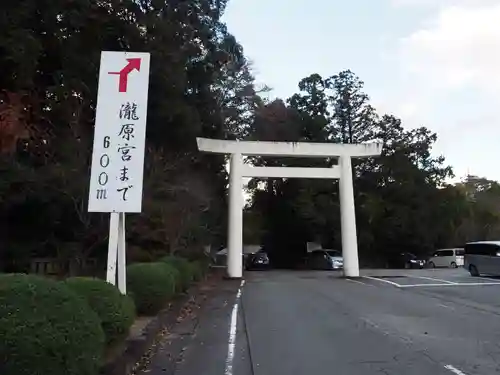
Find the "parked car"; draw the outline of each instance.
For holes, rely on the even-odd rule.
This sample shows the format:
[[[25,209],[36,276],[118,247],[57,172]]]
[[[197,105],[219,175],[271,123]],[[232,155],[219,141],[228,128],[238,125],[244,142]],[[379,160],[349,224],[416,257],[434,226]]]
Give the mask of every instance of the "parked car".
[[[460,267],[464,265],[464,249],[460,248],[454,248],[452,249],[442,249],[438,250],[428,259],[427,264],[428,268],[444,267],[448,267],[455,268]]]
[[[343,269],[343,258],[341,252],[336,250],[318,249],[308,253],[307,261],[307,265],[309,269],[320,270],[338,270]]]
[[[421,269],[425,266],[426,262],[424,258],[419,257],[414,254],[406,252],[395,254],[395,255],[389,258],[388,263],[389,268]]]
[[[468,270],[472,276],[477,277],[482,274],[486,274],[490,276],[500,276],[500,241],[481,241],[479,242],[471,242],[466,244],[464,250],[464,268]]]
[[[260,270],[269,269],[270,267],[270,263],[268,255],[265,251],[261,250],[253,254],[249,254],[246,258],[244,265],[245,263],[245,269],[248,270]]]

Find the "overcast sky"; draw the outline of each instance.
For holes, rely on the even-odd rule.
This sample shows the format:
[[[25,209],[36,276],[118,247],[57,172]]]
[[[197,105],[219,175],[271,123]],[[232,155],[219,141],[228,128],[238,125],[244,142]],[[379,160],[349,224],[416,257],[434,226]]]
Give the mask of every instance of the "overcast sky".
[[[274,89],[273,95],[286,98],[296,91],[299,79],[315,72],[328,76],[349,68],[365,82],[365,89],[379,113],[391,113],[401,118],[407,128],[423,125],[438,133],[439,139],[433,153],[445,155],[448,164],[452,165],[458,179],[469,173],[500,180],[500,105],[500,0],[230,0],[224,18],[230,30],[244,47],[246,55],[253,61],[258,82],[265,83]]]

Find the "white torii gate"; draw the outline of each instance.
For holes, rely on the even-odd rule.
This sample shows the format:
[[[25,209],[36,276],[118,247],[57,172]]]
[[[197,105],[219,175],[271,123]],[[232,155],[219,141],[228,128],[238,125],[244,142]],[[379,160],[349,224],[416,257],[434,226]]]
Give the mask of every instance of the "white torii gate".
[[[358,144],[270,142],[252,141],[234,141],[197,138],[198,150],[205,152],[224,154],[231,154],[230,164],[229,201],[227,271],[230,278],[241,278],[243,273],[242,256],[243,234],[243,177],[250,177],[340,179],[339,185],[341,214],[342,247],[344,262],[344,275],[348,277],[359,277],[359,267],[354,199],[352,167],[351,158],[363,158],[381,155],[382,145],[378,143]],[[264,167],[253,167],[243,163],[243,155],[264,156],[299,157],[319,157],[324,158],[339,157],[339,164],[331,168]]]

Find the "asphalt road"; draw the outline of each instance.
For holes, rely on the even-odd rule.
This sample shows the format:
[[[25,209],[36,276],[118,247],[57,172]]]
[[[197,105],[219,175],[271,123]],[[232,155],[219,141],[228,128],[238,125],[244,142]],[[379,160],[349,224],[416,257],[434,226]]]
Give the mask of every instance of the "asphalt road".
[[[474,278],[460,268],[439,270],[364,271],[364,277],[353,280],[344,279],[334,272],[289,272],[275,271],[246,273],[244,285],[232,284],[205,312],[191,343],[186,348],[182,362],[174,372],[179,375],[304,375],[340,374],[344,375],[385,374],[402,375],[442,374],[491,375],[500,373],[500,279]],[[151,375],[163,373],[152,371]]]

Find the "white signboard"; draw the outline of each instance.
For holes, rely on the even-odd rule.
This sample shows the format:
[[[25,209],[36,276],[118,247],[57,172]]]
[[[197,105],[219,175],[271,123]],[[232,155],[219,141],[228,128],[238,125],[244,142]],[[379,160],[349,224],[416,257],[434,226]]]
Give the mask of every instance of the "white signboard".
[[[150,60],[150,53],[113,52],[103,51],[101,57],[93,150],[88,212],[141,212],[142,206],[142,197],[145,139]]]

